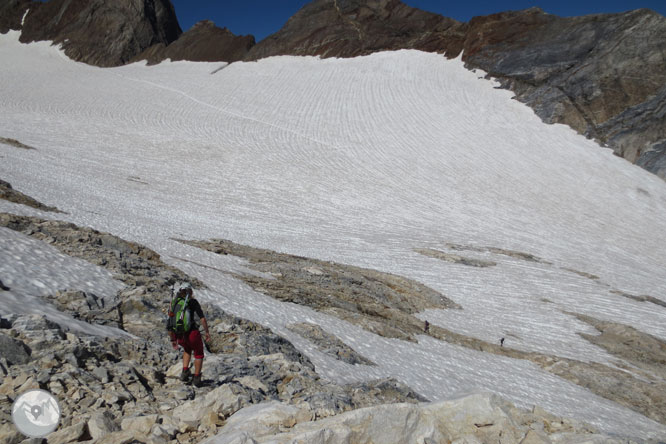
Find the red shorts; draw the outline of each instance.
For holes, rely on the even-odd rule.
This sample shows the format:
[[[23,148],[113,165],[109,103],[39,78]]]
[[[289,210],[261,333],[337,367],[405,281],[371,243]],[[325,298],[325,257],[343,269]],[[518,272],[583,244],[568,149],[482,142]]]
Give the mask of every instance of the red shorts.
[[[178,345],[182,346],[185,352],[189,354],[194,350],[194,359],[204,359],[204,348],[202,339],[200,333],[198,329],[194,329],[187,333],[181,336],[177,336],[177,341]]]

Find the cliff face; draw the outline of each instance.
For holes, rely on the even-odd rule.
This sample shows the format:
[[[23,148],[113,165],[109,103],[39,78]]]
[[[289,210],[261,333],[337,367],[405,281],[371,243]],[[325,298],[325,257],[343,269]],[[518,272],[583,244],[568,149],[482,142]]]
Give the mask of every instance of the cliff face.
[[[666,52],[666,18],[646,9],[620,14],[595,15],[572,18],[562,18],[547,14],[537,8],[518,12],[498,14],[474,19],[470,22],[464,47],[464,59],[468,66],[481,68],[502,81],[505,86],[516,92],[517,98],[526,103],[546,122],[567,124],[581,133],[607,144],[620,156],[666,178]]]
[[[615,153],[666,179],[666,52],[666,18],[646,9],[626,13],[563,18],[548,14],[537,8],[478,17],[465,24],[434,14],[414,9],[397,0],[316,0],[303,8],[287,22],[283,28],[252,48],[245,59],[252,60],[275,55],[318,55],[324,57],[351,57],[384,50],[413,49],[442,53],[455,58],[463,50],[463,59],[470,69],[480,68],[499,79],[503,85],[516,93],[517,99],[531,106],[545,122],[567,124],[579,132],[613,148]]]
[[[256,44],[253,36],[236,36],[226,28],[220,28],[210,21],[200,21],[189,30],[183,34],[174,42],[167,46],[162,43],[155,45],[136,57],[135,60],[148,60],[150,64],[158,63],[166,59],[211,62],[217,61],[234,62],[243,59],[251,48]]]
[[[156,44],[169,44],[178,38],[182,32],[178,24],[173,6],[169,0],[115,0],[111,2],[100,0],[52,0],[47,3],[12,1],[17,4],[11,11],[22,10],[20,16],[29,8],[22,29],[20,40],[25,43],[36,41],[49,40],[62,45],[66,54],[75,60],[98,66],[115,66],[124,64],[146,49]]]
[[[459,52],[463,45],[465,25],[452,19],[410,7],[398,0],[315,0],[304,7],[291,18],[287,22],[281,30],[260,42],[250,50],[246,60],[254,60],[275,55],[318,55],[324,57],[352,57],[385,50],[414,49],[432,52]]]
[[[21,23],[24,12],[34,3],[30,0],[5,0],[0,3],[0,33],[6,33],[10,30],[19,30],[21,27]]]

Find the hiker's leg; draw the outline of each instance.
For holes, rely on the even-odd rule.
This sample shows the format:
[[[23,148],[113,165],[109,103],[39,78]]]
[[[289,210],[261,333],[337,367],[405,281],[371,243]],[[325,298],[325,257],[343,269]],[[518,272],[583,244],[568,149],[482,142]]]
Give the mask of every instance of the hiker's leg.
[[[191,357],[191,355],[189,352],[185,351],[184,350],[183,357],[183,369],[189,368],[190,361]]]
[[[190,335],[190,342],[192,346],[194,358],[194,375],[200,375],[204,356],[204,351],[203,342],[199,330],[193,330]]]

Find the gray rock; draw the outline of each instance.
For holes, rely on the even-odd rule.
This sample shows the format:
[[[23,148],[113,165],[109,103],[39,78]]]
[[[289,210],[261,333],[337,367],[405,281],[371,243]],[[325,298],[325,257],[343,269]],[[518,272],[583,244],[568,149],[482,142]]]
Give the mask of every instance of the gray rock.
[[[430,257],[453,263],[470,266],[483,268],[497,265],[496,262],[482,260],[465,257],[459,255],[447,253],[433,249],[415,249],[414,251],[420,254]]]
[[[62,331],[60,326],[56,323],[50,320],[43,315],[38,315],[24,315],[16,317],[12,322],[12,328],[17,331],[22,333],[46,330]]]
[[[88,436],[88,427],[86,422],[78,422],[78,423],[55,431],[48,436],[48,444],[63,444],[80,441]]]
[[[32,207],[43,211],[61,213],[57,208],[48,206],[12,188],[10,183],[0,180],[0,199]],[[24,145],[17,141],[0,137],[0,143],[9,144],[14,145],[12,146],[26,147],[26,149],[34,149],[25,145]],[[0,280],[0,290],[6,291],[10,288],[5,287]]]
[[[612,147],[617,154],[658,174],[663,174],[660,145],[666,140],[666,129],[664,105],[666,98],[666,56],[661,49],[666,45],[666,18],[650,10],[642,9],[620,14],[593,15],[581,17],[563,18],[547,14],[536,7],[525,11],[502,13],[473,19],[469,24],[463,59],[470,68],[480,68],[501,80],[504,86],[513,90],[519,100],[531,106],[544,121],[567,124],[578,131]]]
[[[5,286],[1,280],[0,281],[0,290],[3,291],[9,291],[10,289],[10,288]]]
[[[89,421],[86,423],[91,437],[96,440],[101,438],[109,434],[120,430],[119,426],[114,419],[113,415],[108,411],[104,411],[93,414]]]
[[[28,363],[31,359],[31,349],[22,341],[8,336],[0,332],[0,358],[4,358],[9,365],[22,364]]]
[[[349,346],[334,336],[326,332],[320,327],[316,325],[305,323],[291,324],[286,328],[298,334],[314,343],[320,351],[344,362],[354,365],[358,364],[363,365],[377,365],[359,354]]]
[[[97,367],[92,370],[92,374],[96,377],[103,383],[108,383],[110,380],[109,373],[106,368],[102,367]]]
[[[285,254],[263,249],[247,247],[225,240],[215,239],[208,241],[181,241],[187,244],[219,254],[231,254],[248,260],[252,268],[263,273],[263,275],[245,274],[235,276],[255,289],[278,300],[307,306],[356,324],[372,332],[383,336],[414,341],[417,334],[422,334],[422,322],[413,315],[429,308],[460,308],[460,306],[442,294],[416,281],[399,276],[368,269]],[[277,278],[265,277],[268,274]]]

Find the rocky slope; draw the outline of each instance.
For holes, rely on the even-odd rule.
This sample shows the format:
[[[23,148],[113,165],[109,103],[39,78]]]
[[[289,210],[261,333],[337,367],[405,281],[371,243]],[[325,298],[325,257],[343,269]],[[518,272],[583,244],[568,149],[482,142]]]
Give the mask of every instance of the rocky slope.
[[[352,57],[387,50],[409,49],[456,54],[461,51],[464,39],[466,26],[458,21],[435,14],[412,8],[397,0],[315,0],[304,7],[288,20],[281,30],[260,42],[248,52],[246,59],[251,60],[277,55],[316,55],[324,57]]]
[[[197,23],[189,30],[183,34],[175,41],[167,46],[163,43],[158,43],[135,57],[133,60],[147,60],[152,64],[158,63],[169,58],[173,61],[182,60],[209,62],[217,61],[234,62],[243,59],[256,42],[252,35],[244,36],[236,36],[226,28],[220,28],[210,21],[202,21]]]
[[[226,418],[244,406],[274,400],[294,405],[306,412],[308,419],[321,418],[358,408],[392,402],[417,402],[426,400],[401,383],[388,379],[343,386],[320,379],[312,363],[285,340],[262,326],[229,315],[214,306],[203,305],[213,333],[204,367],[204,388],[194,388],[177,380],[182,367],[178,353],[169,347],[164,328],[164,307],[168,306],[170,283],[185,279],[200,288],[202,284],[162,262],[156,252],[108,234],[62,222],[0,214],[0,226],[43,240],[67,255],[84,259],[107,269],[127,285],[113,300],[104,300],[93,294],[66,289],[45,297],[43,301],[79,320],[116,329],[130,334],[113,337],[99,337],[77,333],[40,315],[5,315],[0,320],[0,442],[20,443],[24,439],[11,425],[11,405],[19,394],[34,388],[47,389],[60,399],[63,418],[60,428],[48,437],[48,443],[64,443],[91,440],[98,442],[117,443],[130,441],[146,443],[194,443],[214,434]],[[0,291],[12,291],[2,284]]]
[[[65,52],[72,59],[99,66],[115,66],[127,63],[135,56],[151,46],[158,44],[167,45],[177,39],[182,32],[178,23],[173,6],[169,0],[123,0],[108,2],[101,0],[52,0],[45,3],[13,0],[2,9],[3,17],[1,23],[6,23],[2,29],[21,29],[21,41],[25,43],[36,41],[49,40],[62,45]],[[24,12],[28,11],[23,23],[21,22]]]
[[[465,42],[463,59],[469,67],[480,68],[501,80],[504,86],[516,92],[517,98],[532,107],[543,120],[550,123],[563,123],[613,148],[615,153],[666,179],[666,158],[664,154],[666,139],[666,54],[662,51],[666,41],[666,18],[652,11],[644,9],[624,13],[567,18],[554,16],[534,8],[528,10],[475,18],[469,24]]]

